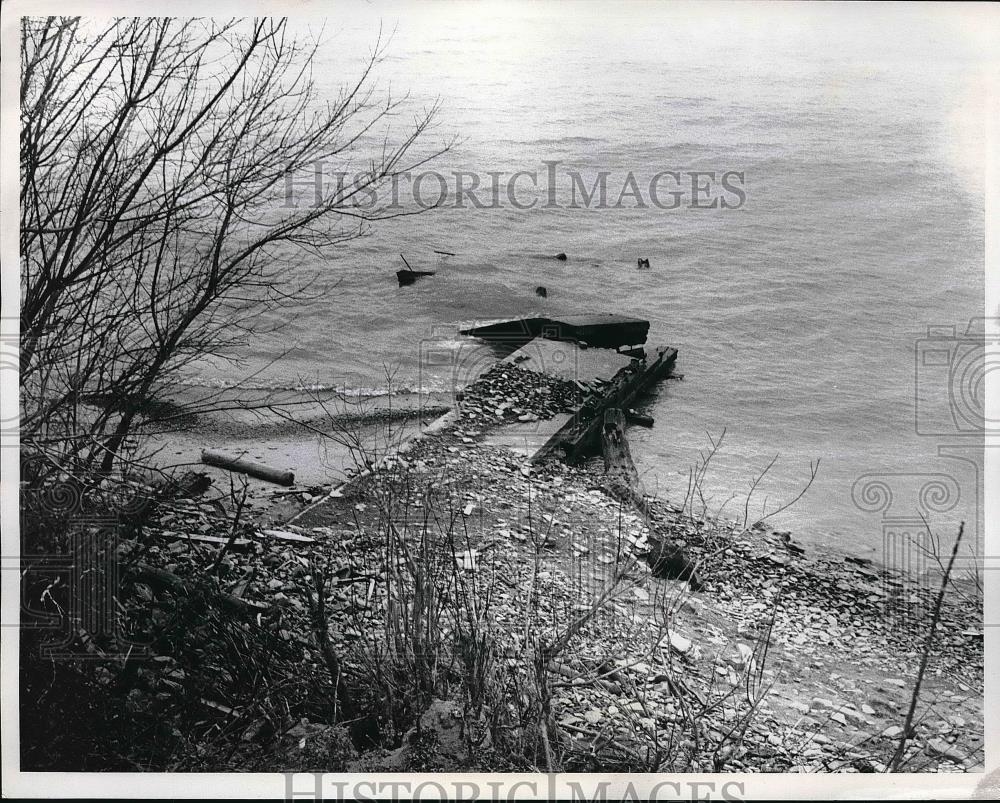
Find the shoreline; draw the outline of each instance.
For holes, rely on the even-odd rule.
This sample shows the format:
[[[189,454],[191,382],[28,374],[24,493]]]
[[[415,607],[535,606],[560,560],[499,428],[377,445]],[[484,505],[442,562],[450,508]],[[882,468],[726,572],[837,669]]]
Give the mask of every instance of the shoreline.
[[[656,702],[669,710],[676,695],[656,679],[671,661],[680,661],[689,687],[697,683],[707,695],[715,683],[742,679],[772,610],[769,668],[773,688],[761,710],[769,722],[745,737],[773,763],[772,771],[817,771],[827,762],[841,762],[840,772],[882,772],[899,734],[926,625],[926,608],[934,590],[834,550],[798,555],[774,529],[750,529],[731,536],[723,554],[705,567],[706,590],[693,595],[643,569],[621,605],[615,600],[611,624],[585,628],[567,674],[586,677],[588,663],[618,656],[622,689],[557,697],[556,715],[562,724],[594,735],[606,726],[632,726],[619,716],[595,718],[594,709],[623,710],[618,700],[631,683],[649,681]],[[614,548],[614,524],[650,535],[638,516],[598,491],[601,470],[592,466],[571,467],[554,460],[530,468],[506,450],[468,441],[461,423],[413,443],[405,455],[406,471],[444,472],[461,487],[468,544],[510,589],[523,585],[532,560],[529,539],[516,536],[525,524],[511,513],[530,500],[555,535],[546,547],[541,569],[552,610],[562,597],[565,612],[577,607],[581,572],[600,575],[603,567],[589,558]],[[932,653],[932,670],[924,679],[921,710],[947,704],[947,711],[915,736],[913,761],[970,772],[982,764],[982,639],[968,633],[977,622],[955,599],[948,599]],[[373,527],[372,477],[361,477],[297,518],[291,528],[325,541],[336,551],[339,543],[349,542],[352,565],[369,566],[359,535],[362,528]],[[656,531],[680,537],[698,553],[712,538],[717,525],[684,517],[676,505],[656,500]],[[677,600],[670,628],[678,637],[652,653],[641,648],[643,630],[655,627],[657,604],[669,596]],[[719,770],[743,771],[760,769],[733,754]],[[805,745],[793,765],[781,765],[794,744]],[[518,620],[516,603],[497,616],[503,621]],[[352,638],[337,643],[350,654]],[[365,769],[387,769],[375,759]]]
[[[377,532],[381,501],[377,487],[398,474],[421,486],[444,479],[458,491],[468,554],[492,563],[491,586],[502,577],[526,580],[531,563],[537,576],[541,558],[552,627],[561,619],[553,610],[563,598],[563,617],[594,595],[615,553],[621,561],[622,533],[634,547],[649,540],[680,545],[698,563],[706,588],[697,594],[678,581],[656,577],[651,562],[631,569],[630,587],[612,599],[609,623],[597,619],[582,630],[572,657],[552,669],[578,679],[611,654],[622,665],[609,697],[607,688],[555,697],[554,714],[574,739],[617,728],[621,739],[635,739],[635,716],[621,715],[641,687],[643,702],[677,713],[675,689],[664,688],[662,676],[678,660],[696,699],[709,698],[718,682],[736,687],[753,671],[765,672],[761,643],[768,652],[769,693],[758,702],[766,724],[745,738],[773,770],[808,771],[832,768],[850,772],[885,771],[901,729],[935,585],[926,578],[912,578],[834,548],[805,550],[779,530],[763,524],[740,530],[731,523],[694,518],[666,499],[649,498],[650,519],[606,494],[596,459],[571,467],[553,456],[536,465],[489,441],[489,428],[470,418],[468,398],[433,427],[386,451],[378,462],[286,519],[285,527],[317,539],[335,553],[350,542],[350,565],[379,576],[379,545],[365,545],[362,532]],[[946,603],[931,655],[933,671],[923,679],[922,700],[932,700],[927,711],[946,703],[948,712],[916,732],[906,760],[969,772],[982,764],[981,636],[981,616],[964,608],[954,594]],[[542,552],[531,550],[522,515],[536,506],[546,529]],[[734,747],[714,770],[755,769],[749,753]],[[365,755],[355,768],[390,770],[399,757]],[[514,622],[523,615],[523,601],[510,600],[494,616]],[[356,620],[333,630],[344,633],[378,631],[379,622]],[[336,633],[337,648],[350,657],[355,639]],[[645,646],[643,630],[661,628],[656,648]],[[672,598],[664,648],[662,618],[666,598]],[[439,755],[440,769],[463,769]],[[636,665],[647,667],[645,676],[631,672]]]
[[[253,459],[298,459],[295,486],[287,489],[248,479],[246,539],[227,553],[221,588],[263,615],[259,625],[302,654],[289,653],[288,677],[324,677],[323,645],[317,650],[308,582],[316,565],[331,570],[325,636],[357,693],[394,694],[372,667],[392,657],[394,606],[434,564],[452,567],[431,581],[475,598],[479,632],[518,687],[548,689],[545,703],[564,771],[663,771],[641,754],[666,739],[672,748],[659,759],[678,772],[886,772],[898,743],[922,654],[935,588],[833,548],[804,550],[782,532],[762,524],[744,528],[700,517],[669,497],[624,501],[612,489],[599,458],[569,465],[552,455],[533,463],[510,448],[490,442],[498,422],[522,422],[528,399],[545,415],[558,415],[561,405],[514,372],[464,396],[456,409],[439,403],[370,405],[332,416],[321,400],[311,399],[313,430],[246,407],[198,416],[184,443],[172,432],[159,433],[165,451],[196,453],[199,446],[243,452]],[[317,710],[282,724],[308,736],[290,741],[279,737],[265,753],[239,751],[235,766],[260,770],[378,771],[523,769],[521,753],[487,748],[477,755],[456,745],[447,732],[464,705],[454,689],[420,705],[402,720],[411,729],[418,721],[441,737],[440,746],[417,750],[399,729],[369,711],[362,720],[378,732],[377,747],[361,748],[354,731]],[[923,678],[919,712],[904,755],[907,770],[976,772],[983,766],[983,671],[981,615],[953,593],[946,600]],[[243,479],[201,464],[222,494],[219,524],[193,501],[178,522],[160,525],[150,564],[187,581],[200,577],[218,553],[219,538],[238,502],[224,493]],[[339,474],[319,441],[336,429],[357,438],[336,453],[350,462]],[[661,557],[678,551],[697,568],[698,587],[689,586]],[[256,704],[225,685],[218,701],[236,717]],[[456,661],[455,647],[443,633],[431,647],[436,661]],[[538,666],[538,645],[566,638],[561,648]],[[337,758],[322,755],[337,733]],[[415,546],[425,557],[416,563],[404,555]],[[309,459],[322,482],[309,485]],[[403,654],[403,678],[416,672]],[[434,526],[441,540],[423,544]]]
[[[409,449],[426,434],[434,434],[434,424],[450,413],[455,416],[461,407],[451,393],[375,393],[361,400],[347,399],[335,390],[255,390],[250,393],[238,388],[225,388],[218,398],[220,411],[197,410],[204,387],[181,386],[167,404],[184,429],[152,429],[148,435],[150,443],[165,459],[156,464],[160,469],[187,468],[208,473],[216,482],[230,478],[230,472],[200,463],[201,448],[219,450],[295,472],[295,482],[291,490],[280,490],[269,482],[246,477],[250,490],[261,495],[304,493],[313,497],[297,512],[282,511],[286,518],[299,515],[331,492],[347,492],[349,483],[364,479],[353,455],[361,445],[379,454],[382,459]],[[865,545],[863,554],[818,541],[801,546],[811,555],[823,555],[881,569],[887,568],[876,548]],[[283,415],[267,410],[265,402],[286,411]],[[768,523],[767,530],[787,534],[783,529]],[[731,526],[735,522],[723,518],[718,523]],[[936,580],[940,575],[932,572],[926,576]],[[281,523],[276,515],[272,523]]]
[[[294,490],[309,497],[322,494],[351,477],[357,468],[351,451],[361,445],[382,451],[394,448],[417,433],[431,421],[451,409],[449,394],[411,394],[375,396],[369,399],[353,400],[333,391],[256,391],[249,393],[240,389],[217,390],[181,386],[161,408],[168,412],[157,421],[147,422],[149,447],[154,453],[152,462],[164,470],[184,468],[207,473],[221,489],[234,476],[225,470],[201,463],[201,449],[213,449],[293,471],[295,476]],[[251,495],[265,499],[277,489],[269,482],[245,477]],[[290,515],[287,503],[271,517],[276,522]]]

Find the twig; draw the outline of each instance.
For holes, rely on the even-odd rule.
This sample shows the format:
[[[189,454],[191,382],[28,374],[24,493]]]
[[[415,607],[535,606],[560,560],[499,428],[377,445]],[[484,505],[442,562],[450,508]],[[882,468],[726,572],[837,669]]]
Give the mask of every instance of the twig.
[[[904,754],[923,679],[929,659],[934,635],[939,619],[947,586],[964,532],[964,522],[962,520],[952,551],[936,600],[930,625],[908,710],[899,743],[887,767],[887,772],[898,772]]]
[[[208,574],[216,574],[224,557],[234,544],[240,532],[239,526],[241,517],[244,509],[248,492],[248,484],[244,478],[241,497],[237,503],[228,540],[218,553]],[[231,488],[231,497],[235,500],[235,491],[232,484],[232,478],[230,478]]]

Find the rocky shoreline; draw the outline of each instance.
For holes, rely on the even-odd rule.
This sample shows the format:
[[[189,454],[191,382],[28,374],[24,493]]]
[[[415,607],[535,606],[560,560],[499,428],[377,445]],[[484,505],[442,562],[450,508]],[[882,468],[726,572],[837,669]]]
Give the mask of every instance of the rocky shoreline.
[[[611,614],[581,631],[572,659],[558,669],[570,678],[554,701],[556,716],[580,741],[626,742],[682,719],[670,672],[679,674],[693,699],[728,698],[729,689],[741,690],[759,657],[761,636],[770,631],[759,715],[732,749],[720,751],[712,765],[690,767],[707,771],[883,771],[899,737],[925,635],[931,590],[844,555],[797,555],[783,535],[768,529],[720,533],[716,524],[689,520],[675,507],[658,504],[655,529],[658,536],[680,539],[693,554],[715,553],[699,565],[707,587],[692,595],[675,582],[654,578],[644,562],[636,563],[627,589],[611,603]],[[477,527],[469,548],[479,551],[479,570],[503,579],[497,624],[522,620],[526,601],[510,591],[529,582],[536,551],[522,519],[512,513],[533,505],[547,533],[539,572],[546,599],[540,606],[550,628],[579,608],[607,576],[605,564],[625,542],[640,543],[651,535],[639,516],[599,490],[599,469],[574,469],[555,462],[529,469],[500,450],[469,443],[461,427],[429,440],[407,455],[408,468],[433,466],[466,488],[461,497]],[[982,764],[982,641],[974,620],[958,599],[946,604],[920,706],[922,713],[906,761],[915,770],[974,770]],[[307,531],[338,543],[346,535],[337,524],[364,514],[365,490],[316,508],[298,522]],[[738,723],[746,699],[720,705],[705,727],[721,734]],[[357,540],[351,542],[352,559],[359,560]]]
[[[608,493],[598,461],[572,467],[553,459],[537,465],[484,441],[489,421],[552,415],[565,405],[536,379],[519,383],[505,395],[492,374],[465,393],[461,406],[435,429],[362,471],[331,494],[278,491],[254,513],[263,528],[285,519],[278,533],[251,535],[247,549],[227,555],[225,574],[241,598],[269,609],[263,626],[292,648],[304,673],[323,674],[324,652],[315,639],[314,612],[303,596],[320,564],[331,576],[325,608],[329,646],[341,659],[345,677],[372,673],[372,644],[393,644],[391,612],[423,576],[407,556],[386,551],[386,532],[424,544],[429,513],[449,523],[433,546],[451,595],[463,590],[477,601],[477,637],[489,634],[492,660],[515,687],[539,682],[531,643],[570,634],[562,650],[543,667],[547,716],[558,745],[546,745],[564,771],[883,772],[899,744],[938,586],[897,575],[862,558],[804,550],[785,532],[699,518],[684,505],[649,498],[642,512]],[[483,725],[469,718],[467,691],[451,698],[437,690],[420,710],[379,728],[399,729],[395,737],[368,750],[348,745],[340,729],[313,716],[291,718],[279,729],[282,752],[252,765],[259,769],[306,768],[328,770],[495,770],[526,768],[485,738],[474,750],[467,735]],[[901,767],[905,771],[977,771],[983,766],[982,647],[981,611],[959,593],[946,595]],[[674,544],[696,562],[704,587],[695,594],[683,581],[655,576],[649,556],[664,544]],[[177,540],[152,557],[182,575],[196,570],[199,548]],[[453,622],[439,632],[442,646],[462,630]],[[433,745],[418,749],[416,735],[433,732]],[[518,369],[504,369],[507,386]]]

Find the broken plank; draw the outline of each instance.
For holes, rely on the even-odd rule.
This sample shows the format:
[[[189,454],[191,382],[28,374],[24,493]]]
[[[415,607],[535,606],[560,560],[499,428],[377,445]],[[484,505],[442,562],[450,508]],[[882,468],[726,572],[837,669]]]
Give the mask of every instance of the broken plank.
[[[156,531],[158,536],[175,540],[179,539],[214,545],[224,545],[228,543],[230,538],[203,534],[188,533],[173,531]],[[249,547],[251,543],[248,539],[237,538],[233,540],[230,548],[236,550],[245,549]]]
[[[143,583],[160,590],[165,590],[177,595],[189,596],[196,593],[205,593],[222,608],[232,613],[250,617],[269,611],[269,605],[239,598],[223,592],[199,592],[192,583],[164,569],[143,564],[137,564],[126,569],[126,576],[130,581]]]
[[[590,398],[578,411],[574,419],[558,436],[558,444],[563,450],[567,459],[571,462],[581,459],[593,446],[597,435],[601,430],[605,411],[616,407],[626,409],[637,397],[654,383],[668,375],[676,364],[677,350],[669,347],[661,347],[656,349],[653,359],[642,362],[637,361],[617,374],[609,384],[598,394]]]
[[[271,529],[267,529],[262,531],[264,535],[279,540],[311,544],[316,542],[314,538],[297,533],[281,530]]]

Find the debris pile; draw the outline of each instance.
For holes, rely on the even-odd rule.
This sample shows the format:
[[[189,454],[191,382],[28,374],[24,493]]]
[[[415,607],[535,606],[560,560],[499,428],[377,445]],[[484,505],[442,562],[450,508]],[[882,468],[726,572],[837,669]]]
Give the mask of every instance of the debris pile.
[[[464,390],[460,406],[462,416],[476,423],[485,426],[514,422],[526,422],[550,419],[558,413],[574,411],[582,402],[585,394],[575,383],[564,381],[506,363],[499,363],[490,369]]]

